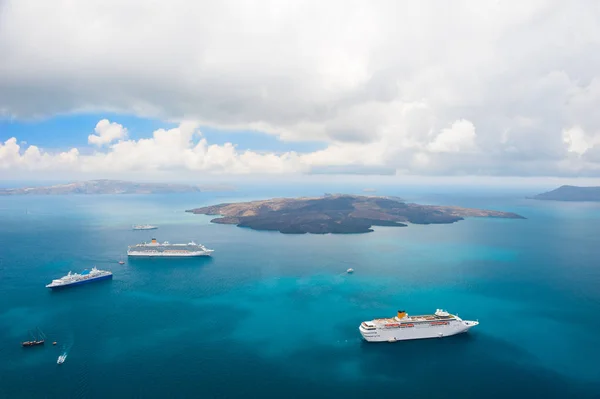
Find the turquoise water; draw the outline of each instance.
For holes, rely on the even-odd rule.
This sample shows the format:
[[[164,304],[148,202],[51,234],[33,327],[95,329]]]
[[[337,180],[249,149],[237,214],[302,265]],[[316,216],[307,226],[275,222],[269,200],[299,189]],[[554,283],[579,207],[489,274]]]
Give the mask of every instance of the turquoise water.
[[[377,228],[374,233],[359,235],[287,235],[209,224],[210,217],[186,214],[185,209],[210,203],[267,197],[322,194],[331,187],[247,189],[232,193],[136,196],[0,197],[0,397],[359,397],[390,394],[429,398],[600,397],[600,317],[600,205],[539,202],[522,199],[525,193],[428,194],[387,188],[384,194],[399,195],[416,202],[483,207],[522,213],[528,220],[471,219],[451,225],[411,226],[404,228]],[[444,339],[377,344],[362,343],[357,328],[362,320],[392,315],[401,307],[413,314],[432,311],[441,307],[482,323],[468,334]],[[117,263],[129,245],[152,237],[173,242],[196,240],[216,250],[212,259],[126,259],[124,266]],[[114,272],[114,280],[53,292],[44,287],[51,279],[95,265]],[[19,344],[37,326],[59,345],[24,349]],[[159,224],[159,230],[148,232],[129,230],[132,223]],[[68,360],[58,367],[55,360],[66,349]],[[355,269],[353,276],[343,273],[350,267]],[[340,186],[338,191],[361,191]]]

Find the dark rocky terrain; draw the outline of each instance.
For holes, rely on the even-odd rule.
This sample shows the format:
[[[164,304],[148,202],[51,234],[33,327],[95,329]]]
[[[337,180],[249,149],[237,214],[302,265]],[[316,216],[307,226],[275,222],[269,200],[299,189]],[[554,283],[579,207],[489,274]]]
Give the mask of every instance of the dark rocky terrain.
[[[514,213],[449,206],[436,206],[407,203],[400,199],[389,197],[342,195],[328,195],[317,198],[284,198],[247,202],[222,204],[193,209],[185,211],[196,214],[221,215],[210,222],[224,224],[234,224],[240,227],[247,227],[257,230],[268,230],[291,234],[306,233],[324,234],[329,233],[363,233],[372,231],[371,226],[389,226],[406,227],[406,223],[421,224],[433,224],[452,223],[462,220],[466,217],[490,217],[520,219],[525,218]]]

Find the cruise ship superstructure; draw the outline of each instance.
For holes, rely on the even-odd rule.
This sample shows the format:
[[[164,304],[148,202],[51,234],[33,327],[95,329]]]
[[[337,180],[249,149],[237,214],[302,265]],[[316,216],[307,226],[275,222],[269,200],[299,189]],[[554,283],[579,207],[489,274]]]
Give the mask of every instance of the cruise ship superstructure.
[[[209,256],[215,250],[209,249],[200,244],[197,244],[193,241],[187,244],[171,244],[166,241],[162,243],[157,242],[157,240],[153,238],[149,244],[145,242],[137,245],[129,246],[127,254],[131,257],[186,257]]]
[[[100,270],[94,267],[90,270],[84,270],[81,274],[69,272],[67,275],[59,279],[52,280],[52,282],[45,287],[49,288],[54,289],[83,284],[101,280],[110,279],[112,278],[112,272],[103,270]]]
[[[450,336],[466,332],[471,328],[479,324],[479,321],[470,321],[464,320],[441,309],[437,309],[435,313],[431,315],[410,316],[404,311],[398,311],[397,317],[376,319],[362,322],[359,328],[360,333],[366,341],[373,342],[394,342],[403,340],[407,340],[429,338],[438,338]]]

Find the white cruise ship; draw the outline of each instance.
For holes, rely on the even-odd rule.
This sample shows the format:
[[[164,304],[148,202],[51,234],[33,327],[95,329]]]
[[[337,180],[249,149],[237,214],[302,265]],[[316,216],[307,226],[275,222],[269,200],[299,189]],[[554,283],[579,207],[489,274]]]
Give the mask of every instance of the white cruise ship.
[[[209,249],[200,244],[197,244],[193,241],[187,244],[171,244],[166,241],[160,244],[154,237],[150,243],[145,242],[137,245],[129,246],[127,254],[131,257],[186,257],[209,256],[215,250]]]
[[[54,289],[61,288],[88,283],[95,281],[103,280],[112,278],[112,272],[103,270],[100,270],[94,267],[90,270],[84,270],[81,274],[69,272],[66,276],[64,276],[59,279],[55,279],[49,284],[45,286],[48,288]]]
[[[362,322],[359,328],[360,333],[366,341],[373,342],[394,342],[403,340],[407,340],[429,338],[438,338],[450,336],[466,332],[471,328],[479,324],[479,321],[470,321],[464,320],[441,309],[437,309],[435,313],[431,315],[410,316],[404,311],[398,311],[397,317],[377,319]]]

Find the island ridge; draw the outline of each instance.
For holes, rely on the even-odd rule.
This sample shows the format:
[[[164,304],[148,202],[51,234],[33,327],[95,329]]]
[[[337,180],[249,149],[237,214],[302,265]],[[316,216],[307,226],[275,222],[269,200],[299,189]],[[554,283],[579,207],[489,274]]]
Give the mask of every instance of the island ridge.
[[[411,203],[407,203],[400,199],[392,197],[346,195],[340,194],[311,198],[283,198],[246,202],[221,204],[193,209],[185,211],[196,214],[221,215],[210,222],[222,224],[234,224],[240,227],[248,227],[255,230],[267,230],[290,234],[312,233],[317,234],[365,233],[373,231],[371,226],[385,226],[406,227],[406,223],[421,224],[435,224],[452,223],[462,220],[466,217],[489,217],[519,219],[526,219],[515,213],[447,206],[422,205]]]
[[[185,193],[215,191],[232,191],[232,187],[219,185],[207,186],[198,186],[182,184],[162,183],[140,183],[118,180],[99,179],[99,180],[80,181],[64,184],[60,184],[48,186],[42,186],[0,189],[0,195],[59,195],[82,194],[150,194]]]
[[[565,201],[600,201],[600,187],[585,187],[565,185],[551,191],[535,195],[531,199],[542,200]]]

